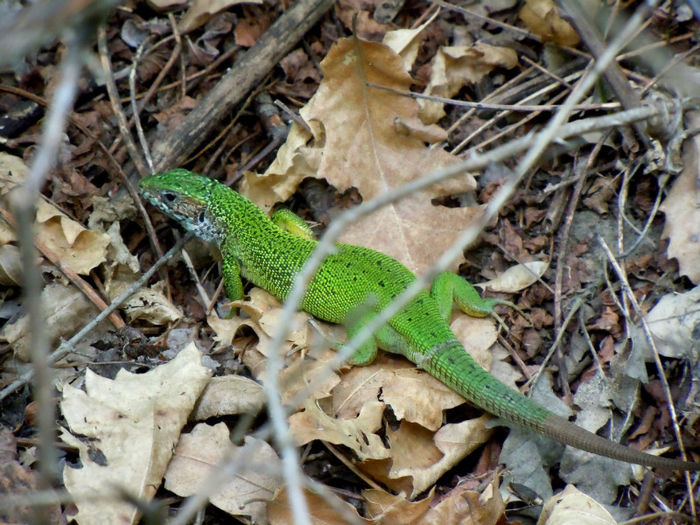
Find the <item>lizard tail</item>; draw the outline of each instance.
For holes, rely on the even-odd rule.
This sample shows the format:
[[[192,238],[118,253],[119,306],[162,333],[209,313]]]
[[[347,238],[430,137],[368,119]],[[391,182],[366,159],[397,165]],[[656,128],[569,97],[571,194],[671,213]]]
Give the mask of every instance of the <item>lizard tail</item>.
[[[423,368],[461,395],[474,405],[501,418],[506,421],[531,430],[567,445],[599,455],[622,461],[670,470],[680,470],[695,471],[700,470],[700,463],[690,462],[651,455],[619,444],[590,432],[553,413],[541,405],[505,385],[486,372],[467,352],[462,345],[455,340],[453,344],[444,345],[435,353],[428,353],[428,357],[423,363]]]

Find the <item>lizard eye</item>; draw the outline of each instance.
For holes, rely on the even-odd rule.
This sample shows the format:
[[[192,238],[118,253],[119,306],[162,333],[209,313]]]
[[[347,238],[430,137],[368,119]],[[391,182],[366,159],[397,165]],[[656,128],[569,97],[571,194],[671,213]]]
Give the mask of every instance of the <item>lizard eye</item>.
[[[177,197],[175,193],[169,191],[165,191],[162,195],[163,200],[168,203],[173,203],[176,199]]]
[[[197,219],[200,224],[202,224],[206,222],[206,219],[204,211],[202,211],[198,214]]]

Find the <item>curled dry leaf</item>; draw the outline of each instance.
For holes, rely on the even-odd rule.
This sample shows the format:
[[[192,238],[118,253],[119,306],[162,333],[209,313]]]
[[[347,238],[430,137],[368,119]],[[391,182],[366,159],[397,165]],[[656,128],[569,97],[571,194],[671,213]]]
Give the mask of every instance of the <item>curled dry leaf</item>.
[[[242,376],[229,375],[225,376],[212,378],[197,402],[195,409],[191,417],[193,421],[203,421],[213,417],[219,417],[227,415],[248,414],[254,415],[261,411],[265,403],[266,399],[262,386],[251,379]]]
[[[510,69],[518,65],[517,55],[513,49],[482,43],[472,44],[474,45],[441,47],[433,58],[430,79],[423,94],[449,98],[458,93],[463,86],[479,82],[486,75],[498,67]],[[420,100],[420,117],[425,124],[437,122],[445,115],[443,102]]]
[[[387,441],[389,445],[391,461],[379,461],[368,459],[359,464],[361,468],[394,490],[409,490],[411,499],[431,487],[439,478],[456,465],[469,454],[487,442],[494,430],[486,426],[492,416],[484,415],[478,418],[464,421],[457,424],[447,424],[434,434],[417,425],[403,421],[397,430],[386,428]]]
[[[508,269],[496,278],[479,284],[477,286],[497,292],[512,293],[518,292],[530,286],[539,280],[548,268],[549,263],[542,261],[533,261],[516,265]]]
[[[180,32],[187,33],[202,26],[208,22],[212,16],[221,11],[235,5],[242,4],[261,4],[263,0],[193,0],[190,4],[188,10],[183,17],[178,25]]]
[[[52,205],[40,199],[37,208],[36,223],[37,227],[36,238],[55,253],[56,253],[61,261],[79,274],[86,275],[94,268],[106,260],[106,251],[110,241],[109,236],[103,233],[86,229],[82,225],[68,217]]]
[[[596,501],[577,489],[572,485],[568,485],[562,492],[550,498],[545,504],[536,525],[562,525],[574,523],[581,525],[616,525],[616,521],[605,508]]]
[[[182,318],[183,315],[179,308],[170,301],[163,292],[165,285],[164,281],[161,281],[148,288],[142,288],[138,290],[125,301],[121,308],[127,316],[130,322],[136,319],[141,319],[155,325],[165,325]]]
[[[387,32],[384,36],[383,43],[391,48],[394,52],[402,57],[405,70],[410,71],[414,63],[421,45],[421,35],[424,29],[433,22],[438,15],[440,11],[436,10],[434,14],[425,22],[417,28],[409,29],[400,29]]]
[[[96,315],[97,311],[93,304],[77,288],[56,283],[52,283],[45,286],[41,294],[41,302],[45,317],[44,329],[52,345],[56,344],[62,338],[71,336],[86,324],[86,319],[90,319]],[[29,315],[24,315],[12,323],[5,324],[0,334],[0,339],[10,343],[15,356],[22,361],[29,361],[31,353],[29,331]]]
[[[21,263],[19,250],[16,246],[9,244],[0,245],[0,285],[7,286],[19,286],[22,274],[22,263]]]
[[[316,94],[300,112],[313,131],[315,149],[323,152],[316,177],[326,179],[341,192],[355,186],[365,200],[369,200],[437,169],[456,163],[459,159],[438,148],[429,148],[424,141],[425,137],[440,135],[419,121],[417,101],[387,91],[368,87],[367,82],[406,91],[411,87],[412,79],[403,66],[402,58],[384,44],[364,41],[357,38],[345,38],[334,45],[322,63],[324,78]],[[433,264],[435,254],[446,250],[467,224],[480,213],[479,208],[448,208],[431,204],[436,197],[475,190],[475,180],[467,174],[413,194],[353,223],[341,237],[341,241],[380,250],[400,261],[414,272],[420,272]],[[398,118],[402,126],[395,126]]]
[[[687,277],[695,284],[700,283],[700,208],[698,204],[700,200],[700,188],[698,184],[698,174],[700,170],[700,135],[696,135],[691,138],[687,139],[684,145],[682,158],[684,167],[682,172],[675,181],[667,197],[661,205],[661,210],[666,214],[666,222],[662,238],[669,238],[669,243],[667,251],[669,258],[677,258],[679,265],[679,272]],[[700,112],[689,113],[687,126],[690,128],[700,126]]]
[[[265,523],[266,504],[282,486],[281,462],[269,443],[246,435],[243,446],[234,446],[229,437],[230,431],[224,422],[211,426],[201,422],[189,433],[182,435],[165,475],[165,488],[182,497],[194,496],[208,478],[216,475],[216,470],[225,459],[239,466],[234,476],[226,478],[209,498],[210,502],[217,507],[234,516],[249,516],[253,523]]]
[[[424,516],[420,523],[438,523],[442,524],[453,523],[480,525],[494,525],[502,523],[505,507],[499,488],[499,479],[497,478],[480,490],[471,489],[468,485],[458,485],[446,494],[440,496],[435,503]],[[468,515],[470,519],[465,523],[462,518]]]
[[[171,361],[144,374],[133,374],[122,369],[113,381],[99,376],[88,369],[85,377],[86,393],[69,385],[64,385],[61,409],[70,429],[61,431],[61,440],[79,450],[82,468],[64,467],[63,477],[66,488],[76,499],[77,513],[75,520],[82,525],[104,523],[136,524],[139,516],[138,509],[119,496],[125,493],[144,502],[150,501],[160,485],[174,447],[198,397],[208,382],[211,372],[201,364],[201,355],[193,343],[184,349]]]
[[[523,21],[530,31],[541,38],[543,42],[553,42],[560,45],[570,46],[574,46],[578,44],[580,40],[578,35],[571,25],[559,16],[557,9],[552,0],[527,0],[525,5],[520,12],[519,16]]]

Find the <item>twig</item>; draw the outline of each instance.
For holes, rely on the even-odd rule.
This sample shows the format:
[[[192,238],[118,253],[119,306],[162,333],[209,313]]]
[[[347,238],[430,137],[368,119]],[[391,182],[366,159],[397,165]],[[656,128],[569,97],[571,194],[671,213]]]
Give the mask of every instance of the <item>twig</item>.
[[[17,229],[23,272],[22,276],[24,301],[29,317],[29,337],[33,367],[32,372],[35,376],[34,387],[34,398],[38,405],[37,423],[40,443],[39,452],[40,488],[48,488],[58,474],[57,455],[54,444],[54,423],[53,380],[48,356],[49,344],[41,302],[42,278],[36,263],[33,235],[34,217],[41,187],[47,175],[54,165],[67,121],[75,100],[84,50],[86,31],[78,30],[69,45],[67,55],[60,67],[60,80],[43,126],[41,142],[24,184],[17,188],[11,198],[11,202],[17,222]]]
[[[138,47],[130,68],[129,81],[131,108],[133,116],[133,121],[135,125],[140,145],[150,173],[153,173],[153,164],[148,143],[145,136],[139,115],[139,109],[135,98],[136,90],[136,74],[139,61],[146,47],[151,38],[145,38]],[[128,130],[128,122],[127,127]]]
[[[505,110],[513,112],[541,112],[546,111],[550,112],[557,111],[561,106],[550,104],[535,105],[515,104],[501,104],[482,102],[477,102],[467,101],[417,93],[413,92],[375,84],[370,82],[364,83],[369,87],[386,91],[402,96],[418,99],[422,99],[439,102],[455,106],[466,107],[474,109],[493,110]],[[572,110],[583,111],[594,111],[618,109],[622,106],[616,102],[611,103],[587,104],[579,104],[573,105]]]
[[[98,29],[98,47],[105,83],[114,114],[117,119],[122,139],[138,172],[141,177],[148,175],[149,171],[145,165],[132,139],[127,122],[126,118],[122,110],[119,95],[112,74],[111,62],[109,56],[104,25],[101,25]]]

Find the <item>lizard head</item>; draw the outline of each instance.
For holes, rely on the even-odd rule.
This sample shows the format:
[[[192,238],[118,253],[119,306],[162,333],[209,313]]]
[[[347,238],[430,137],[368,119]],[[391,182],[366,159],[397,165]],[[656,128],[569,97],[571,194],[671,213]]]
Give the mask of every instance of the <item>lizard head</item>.
[[[209,207],[213,190],[218,183],[211,179],[196,174],[184,169],[175,169],[170,171],[149,176],[142,179],[139,183],[139,191],[144,198],[163,213],[179,222],[184,228],[202,238],[211,241],[220,240],[221,230],[209,212]]]

